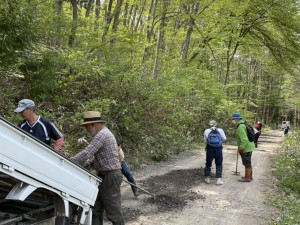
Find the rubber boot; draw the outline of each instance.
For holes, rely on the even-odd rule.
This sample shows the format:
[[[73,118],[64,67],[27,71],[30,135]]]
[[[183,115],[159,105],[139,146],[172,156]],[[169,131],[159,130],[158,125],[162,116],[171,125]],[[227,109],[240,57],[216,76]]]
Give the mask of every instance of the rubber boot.
[[[250,180],[252,181],[253,180],[252,173],[253,170],[251,166],[250,171]],[[242,179],[245,179],[246,175],[246,169],[245,172],[245,177],[242,177]]]
[[[245,177],[243,177],[237,181],[241,182],[250,182],[251,180],[251,168],[245,168]]]
[[[246,177],[246,167],[245,169],[245,175],[241,177],[243,178],[241,179],[245,179]]]
[[[133,193],[135,197],[138,197],[139,196],[138,189],[137,187],[133,186],[131,186],[132,190]],[[131,183],[135,184],[133,185],[136,185],[135,181]]]
[[[251,166],[250,171],[250,176],[251,182],[253,180],[252,171],[253,173],[253,168]]]
[[[93,215],[92,218],[92,225],[103,225],[103,214],[96,216]]]

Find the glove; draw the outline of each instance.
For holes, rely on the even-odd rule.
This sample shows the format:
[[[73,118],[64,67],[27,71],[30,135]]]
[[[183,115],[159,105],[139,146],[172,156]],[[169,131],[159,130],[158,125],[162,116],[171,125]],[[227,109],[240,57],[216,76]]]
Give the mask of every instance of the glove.
[[[89,170],[93,167],[94,163],[93,159],[90,159],[86,160],[82,166],[86,169]]]
[[[238,149],[239,154],[242,155],[243,154],[243,150],[242,149]]]

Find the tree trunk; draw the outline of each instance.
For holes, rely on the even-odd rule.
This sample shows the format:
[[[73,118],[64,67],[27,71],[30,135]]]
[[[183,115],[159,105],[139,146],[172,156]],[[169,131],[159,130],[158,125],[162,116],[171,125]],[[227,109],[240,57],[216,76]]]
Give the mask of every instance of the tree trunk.
[[[108,33],[109,29],[112,19],[112,15],[111,15],[113,0],[109,0],[109,3],[107,8],[106,9],[106,13],[104,17],[105,23],[103,31],[102,40],[102,42],[105,42],[107,33]]]
[[[233,45],[232,41],[233,43],[233,38],[231,37],[230,36],[229,40],[227,48],[228,48],[226,54],[226,69],[224,85],[227,85],[229,81],[230,68],[232,61],[234,58],[236,52],[239,45],[239,42],[236,43],[233,50],[232,49],[232,53],[230,50],[231,50],[232,43]]]
[[[71,2],[73,13],[73,20],[71,28],[71,33],[69,39],[69,46],[73,46],[75,42],[76,31],[77,29],[78,12],[77,4],[76,0],[71,0]]]
[[[191,37],[193,30],[194,22],[195,20],[192,16],[190,19],[189,26],[187,32],[186,37],[183,43],[182,42],[181,55],[181,60],[183,60],[183,61],[187,59],[188,53],[190,42]]]
[[[55,3],[54,9],[55,13],[55,18],[53,23],[54,25],[53,30],[54,28],[55,37],[53,38],[52,45],[55,46],[59,46],[60,44],[60,37],[59,39],[60,34],[60,30],[61,28],[59,24],[60,24],[61,15],[62,9],[63,0],[56,0]]]
[[[119,18],[121,10],[122,4],[123,4],[123,0],[117,0],[117,5],[116,3],[115,9],[113,15],[114,13],[114,21],[112,26],[112,30],[115,32],[116,32],[119,24]]]
[[[153,72],[153,79],[155,79],[155,81],[158,77],[160,62],[160,53],[163,39],[163,35],[164,35],[162,30],[160,29],[158,33],[158,38],[156,48],[156,52],[154,65]]]
[[[160,26],[160,28],[158,34],[158,38],[156,48],[156,52],[154,65],[153,72],[153,79],[155,79],[155,81],[158,77],[160,64],[160,57],[161,51],[163,46],[164,32],[166,17],[167,5],[168,1],[167,0],[163,0],[163,12],[161,21]]]
[[[90,13],[91,9],[92,11],[93,5],[95,0],[89,0],[86,8],[86,12],[85,17],[89,17]]]
[[[127,21],[128,11],[129,5],[127,1],[125,4],[124,10],[123,23],[124,27],[125,26],[127,25]]]
[[[146,0],[142,3],[143,6],[140,11],[139,13],[139,17],[138,18],[135,26],[134,31],[136,31],[138,27],[141,22],[141,18],[142,18],[146,3]]]
[[[130,26],[132,31],[134,30],[135,23],[137,11],[138,10],[138,6],[136,5],[134,5],[133,8],[132,18],[130,22],[131,22]]]
[[[154,26],[154,22],[155,14],[156,10],[155,10],[157,2],[157,0],[151,0],[151,2],[148,13],[149,13],[147,19],[147,43],[150,44],[151,40],[152,35],[153,37]],[[149,59],[150,53],[150,48],[149,46],[145,47],[142,61],[143,63],[143,68],[141,74],[141,78],[143,79],[146,73],[147,69],[147,65],[145,62]],[[151,25],[148,24],[152,23],[151,24]]]
[[[183,43],[182,42],[181,55],[181,60],[183,60],[183,61],[187,59],[189,47],[192,34],[194,26],[195,20],[193,16],[193,15],[196,15],[199,9],[198,3],[194,3],[191,8],[191,12],[189,13],[194,14],[189,16],[191,17],[190,18],[187,32],[186,37]]]
[[[99,19],[100,15],[100,8],[101,4],[100,0],[96,0],[95,14],[95,18],[98,19]]]

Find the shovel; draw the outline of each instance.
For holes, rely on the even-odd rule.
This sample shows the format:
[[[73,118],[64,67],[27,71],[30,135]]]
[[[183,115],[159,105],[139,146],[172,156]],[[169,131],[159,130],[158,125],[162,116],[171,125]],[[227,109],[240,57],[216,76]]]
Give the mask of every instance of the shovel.
[[[155,199],[156,195],[155,197],[155,194],[151,193],[144,189],[140,187],[139,187],[136,185],[124,179],[123,180],[123,181],[141,190],[145,193],[149,194],[150,195]]]
[[[240,172],[237,171],[238,163],[238,152],[237,150],[237,154],[236,165],[236,171],[233,171],[233,175],[240,175]]]

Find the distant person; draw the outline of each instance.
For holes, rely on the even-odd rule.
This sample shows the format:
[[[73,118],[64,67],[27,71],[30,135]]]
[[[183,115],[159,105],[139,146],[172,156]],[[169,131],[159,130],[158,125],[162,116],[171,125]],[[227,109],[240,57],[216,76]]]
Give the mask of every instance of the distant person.
[[[251,161],[252,153],[255,149],[255,145],[253,141],[252,142],[248,139],[246,127],[245,122],[240,114],[241,113],[234,113],[231,118],[232,122],[236,127],[236,135],[238,150],[238,152],[241,156],[243,165],[245,166],[245,176],[241,179],[238,181],[243,182],[249,182],[253,179],[252,174],[252,163]]]
[[[128,166],[125,160],[124,159],[124,153],[120,146],[119,149],[119,157],[121,164],[121,171],[122,173],[126,178],[129,182],[135,185],[136,185],[135,179],[134,178],[130,171]],[[131,184],[131,188],[134,195],[136,198],[139,194],[137,188],[138,187],[136,187],[132,185]]]
[[[257,148],[259,136],[261,135],[262,127],[263,126],[261,122],[259,120],[255,125],[255,127],[254,127],[257,131],[256,133],[255,131],[255,136],[254,141],[256,149]]]
[[[55,142],[54,146],[54,150],[59,151],[61,150],[61,147],[64,141],[64,139],[63,135],[59,130],[54,124],[52,121],[44,117],[40,116],[36,114],[35,104],[33,100],[27,99],[23,99],[19,101],[18,106],[14,111],[15,112],[20,114],[24,120],[20,123],[18,125],[20,128],[32,135],[36,138],[48,145],[51,145],[51,140],[52,138]]]
[[[89,159],[94,155],[94,168],[97,172],[97,175],[103,179],[99,187],[99,191],[97,197],[93,210],[92,221],[92,225],[103,225],[104,218],[103,214],[104,210],[108,219],[114,225],[125,225],[121,204],[121,191],[120,187],[123,180],[123,176],[121,172],[121,166],[119,158],[119,148],[115,137],[111,131],[105,126],[106,122],[101,117],[100,111],[88,111],[83,113],[84,122],[80,124],[90,133],[93,138],[89,145],[73,157],[70,160],[83,165]]]
[[[222,142],[226,140],[226,136],[224,132],[221,128],[217,128],[217,123],[215,120],[211,120],[209,123],[210,128],[206,129],[204,132],[204,142],[206,145],[206,165],[204,170],[205,176],[205,182],[209,184],[211,180],[210,179],[211,168],[213,159],[215,159],[216,169],[216,185],[221,185],[223,184],[222,177],[222,165],[223,159],[222,146]]]
[[[285,124],[284,129],[284,135],[287,135],[289,131],[290,127],[289,124]]]

